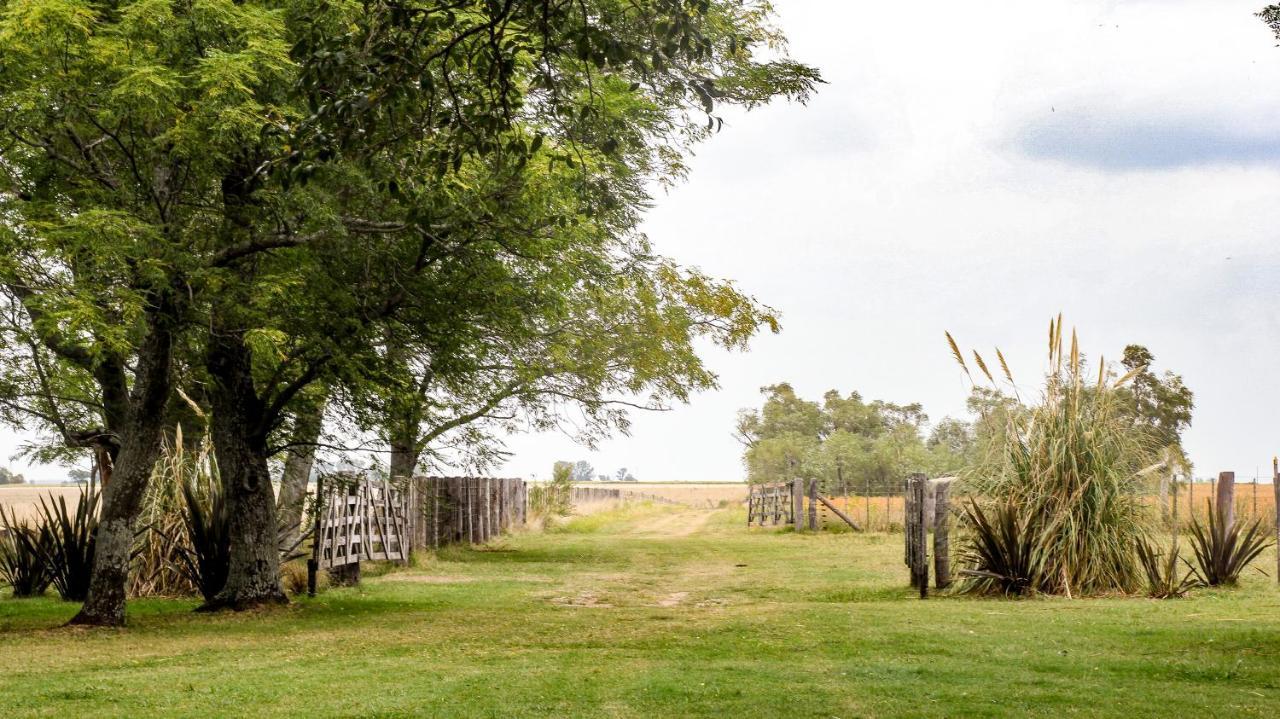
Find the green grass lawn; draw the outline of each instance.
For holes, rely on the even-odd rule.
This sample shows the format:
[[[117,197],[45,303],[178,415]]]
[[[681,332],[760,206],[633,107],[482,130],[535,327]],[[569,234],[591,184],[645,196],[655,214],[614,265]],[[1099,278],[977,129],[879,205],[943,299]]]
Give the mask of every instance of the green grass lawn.
[[[0,601],[0,717],[185,715],[194,716],[676,717],[1043,716],[1071,715],[1120,717],[1274,715],[1280,705],[1280,590],[1254,571],[1239,590],[1199,592],[1191,599],[1164,601],[1137,599],[1008,601],[941,598],[920,602],[907,590],[899,536],[850,534],[807,536],[743,528],[743,511],[692,512],[669,507],[647,507],[581,518],[554,532],[523,534],[482,550],[451,549],[418,565],[259,614],[193,615],[194,601],[139,600],[131,604],[128,630],[61,629],[76,607],[52,599]]]

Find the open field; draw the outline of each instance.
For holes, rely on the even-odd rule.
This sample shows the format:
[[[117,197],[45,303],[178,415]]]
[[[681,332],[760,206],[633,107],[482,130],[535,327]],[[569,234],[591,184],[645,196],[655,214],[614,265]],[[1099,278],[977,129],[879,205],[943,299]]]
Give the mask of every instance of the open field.
[[[1271,715],[1280,701],[1280,594],[1273,581],[1251,571],[1237,590],[1201,591],[1187,600],[1038,600],[911,599],[901,561],[900,537],[874,534],[805,535],[743,528],[743,510],[635,505],[568,521],[555,532],[521,534],[484,549],[450,549],[413,567],[367,580],[360,588],[331,590],[281,609],[246,615],[192,615],[195,601],[141,600],[131,603],[130,628],[119,632],[59,629],[76,608],[53,599],[0,601],[0,717],[185,715],[254,716],[647,717],[1061,716]],[[1261,566],[1275,566],[1270,551]]]
[[[651,495],[690,505],[715,507],[722,502],[746,502],[748,491],[746,483],[684,483],[680,482],[662,483],[627,482],[590,482],[578,484],[584,487],[618,488],[628,492]]]
[[[41,498],[50,498],[65,497],[68,504],[74,506],[74,502],[79,495],[79,487],[69,486],[16,485],[0,487],[0,507],[4,507],[7,515],[11,510],[19,520],[34,518]]]

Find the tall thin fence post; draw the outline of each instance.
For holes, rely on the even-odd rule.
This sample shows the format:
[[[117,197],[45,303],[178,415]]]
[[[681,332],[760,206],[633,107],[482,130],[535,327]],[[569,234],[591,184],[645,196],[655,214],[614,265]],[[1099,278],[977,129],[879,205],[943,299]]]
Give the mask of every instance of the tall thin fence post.
[[[921,600],[928,597],[929,572],[926,542],[927,536],[927,527],[925,523],[925,499],[928,480],[925,475],[917,473],[909,477],[905,494],[910,496],[911,512],[904,512],[904,525],[909,526],[910,542],[910,561],[913,586],[919,589]]]
[[[815,532],[818,528],[818,478],[810,478],[808,481],[808,529]]]
[[[1235,511],[1235,476],[1233,471],[1223,471],[1219,475],[1216,487],[1216,495],[1218,518],[1224,532],[1230,529],[1234,525]]]
[[[870,480],[868,475],[864,480],[865,520],[864,527],[866,527],[867,531],[871,531],[870,514],[871,499],[870,494]]]
[[[794,529],[798,532],[803,531],[804,521],[804,493],[803,480],[797,478],[792,481],[792,516]]]
[[[1273,474],[1272,481],[1274,498],[1275,504],[1273,508],[1274,516],[1275,533],[1277,542],[1277,565],[1276,572],[1277,582],[1280,583],[1280,458],[1273,457]]]
[[[912,562],[914,554],[913,545],[914,533],[909,518],[911,516],[912,478],[908,477],[903,481],[904,489],[903,493],[904,503],[904,564],[908,567],[911,584],[914,589],[916,578]]]
[[[313,526],[312,543],[312,557],[308,560],[307,567],[308,571],[307,590],[308,596],[315,597],[317,589],[317,578],[324,540],[322,533],[322,526],[323,512],[329,504],[325,500],[323,481],[323,476],[319,476],[316,482],[315,514]]]
[[[939,589],[946,589],[951,583],[949,536],[950,519],[949,492],[951,479],[936,482],[935,489],[934,512],[934,535],[933,544],[934,552],[935,586]]]

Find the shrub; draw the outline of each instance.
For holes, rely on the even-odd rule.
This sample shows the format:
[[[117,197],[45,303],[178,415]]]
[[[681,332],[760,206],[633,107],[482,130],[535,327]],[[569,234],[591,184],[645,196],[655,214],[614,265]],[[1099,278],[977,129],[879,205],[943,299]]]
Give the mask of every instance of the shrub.
[[[1007,502],[997,505],[988,513],[975,501],[971,500],[964,510],[965,522],[969,529],[969,536],[960,553],[960,559],[967,567],[959,573],[970,578],[960,591],[976,593],[1015,596],[1030,593],[1042,585],[1041,576],[1044,568],[1042,539],[1030,520],[1024,518],[1014,505]]]
[[[1239,522],[1226,526],[1220,521],[1212,501],[1209,499],[1208,523],[1207,527],[1196,518],[1192,521],[1191,536],[1196,559],[1196,573],[1200,581],[1209,586],[1234,585],[1245,567],[1271,544],[1258,518],[1245,525]]]
[[[1176,542],[1167,554],[1161,552],[1145,539],[1138,542],[1136,549],[1140,564],[1146,577],[1147,592],[1150,597],[1160,599],[1181,597],[1191,590],[1203,584],[1189,566],[1185,571],[1179,566],[1180,560],[1183,565],[1187,564],[1181,557]]]
[[[558,462],[554,465],[551,482],[533,485],[529,491],[529,499],[530,513],[534,516],[546,519],[554,517],[567,516],[572,511],[572,465],[566,462]]]
[[[18,523],[16,515],[6,514],[0,507],[0,576],[0,580],[10,585],[16,598],[42,595],[51,582],[43,556],[42,545],[47,539],[47,534],[25,522]]]
[[[64,496],[48,500],[41,498],[39,509],[41,530],[46,539],[41,544],[41,554],[53,585],[63,600],[83,601],[87,595],[92,571],[98,519],[99,492],[91,485],[82,487],[74,509],[69,508]]]

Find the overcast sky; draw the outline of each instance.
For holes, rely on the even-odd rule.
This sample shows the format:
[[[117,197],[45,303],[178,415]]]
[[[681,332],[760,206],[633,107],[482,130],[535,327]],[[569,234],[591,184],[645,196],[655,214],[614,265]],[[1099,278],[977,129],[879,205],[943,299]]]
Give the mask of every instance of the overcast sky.
[[[728,118],[722,134],[700,148],[688,180],[658,199],[645,227],[660,252],[727,279],[782,313],[783,333],[757,339],[748,353],[707,352],[722,386],[670,412],[636,416],[632,433],[590,452],[557,434],[512,437],[513,458],[499,474],[546,477],[554,459],[586,459],[605,472],[626,466],[641,480],[740,480],[740,448],[730,434],[738,408],[759,405],[759,387],[783,380],[814,399],[827,389],[858,390],[865,398],[923,403],[930,417],[963,416],[968,387],[943,343],[949,329],[966,348],[1002,348],[1021,383],[1034,394],[1044,364],[1046,323],[1060,311],[1079,329],[1084,352],[1117,359],[1125,343],[1144,343],[1157,357],[1156,369],[1178,371],[1196,394],[1197,409],[1185,443],[1201,476],[1230,468],[1247,480],[1280,449],[1280,314],[1276,312],[1280,278],[1280,124],[1280,48],[1254,13],[1263,1],[907,3],[775,0],[794,57],[818,66],[828,82],[807,107],[783,104]],[[3,435],[0,450],[11,455],[17,438]],[[60,471],[33,469],[32,476],[52,478]]]
[[[814,399],[829,387],[896,402],[922,401],[931,418],[963,416],[968,387],[943,342],[948,328],[965,347],[1002,348],[1020,382],[1033,392],[1044,368],[1047,320],[1060,311],[1078,328],[1085,352],[1117,359],[1126,343],[1146,344],[1156,356],[1157,368],[1178,371],[1196,394],[1197,409],[1185,442],[1200,475],[1229,469],[1249,478],[1280,449],[1280,243],[1280,48],[1255,13],[1262,1],[904,3],[777,0],[780,21],[796,58],[819,66],[828,82],[807,107],[780,105],[730,119],[722,133],[699,150],[689,180],[658,200],[646,228],[660,251],[739,285],[783,314],[783,333],[758,339],[747,354],[708,353],[723,387],[669,413],[636,417],[633,433],[589,453],[554,435],[515,438],[508,473],[547,476],[552,460],[584,458],[605,471],[624,466],[646,480],[741,479],[740,448],[730,435],[737,409],[759,404],[759,387],[786,380]]]

